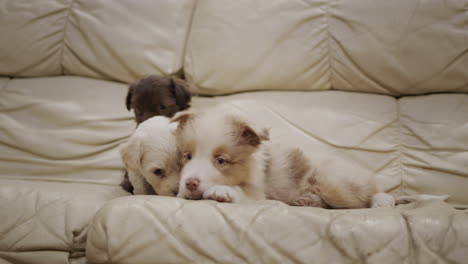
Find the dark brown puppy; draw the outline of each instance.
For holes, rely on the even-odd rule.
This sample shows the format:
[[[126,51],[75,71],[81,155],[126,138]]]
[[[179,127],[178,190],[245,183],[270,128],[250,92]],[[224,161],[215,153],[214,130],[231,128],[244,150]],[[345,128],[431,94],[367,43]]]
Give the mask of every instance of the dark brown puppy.
[[[166,77],[154,75],[151,75],[132,84],[129,89],[126,100],[126,105],[128,110],[133,108],[137,124],[138,124],[154,116],[161,115],[171,118],[176,112],[188,109],[191,98],[191,93],[187,84],[184,80],[174,77]]]
[[[182,79],[175,77],[169,77],[153,75],[150,75],[131,84],[126,99],[126,106],[129,111],[133,108],[137,125],[154,116],[161,115],[171,118],[177,112],[188,108],[192,96],[188,84]],[[130,182],[126,172],[124,178],[120,186],[127,192],[133,193],[133,187]]]

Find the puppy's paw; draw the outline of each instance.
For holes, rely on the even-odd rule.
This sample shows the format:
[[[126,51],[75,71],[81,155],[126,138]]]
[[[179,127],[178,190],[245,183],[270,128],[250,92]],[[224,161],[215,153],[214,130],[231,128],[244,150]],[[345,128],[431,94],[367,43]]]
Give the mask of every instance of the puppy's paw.
[[[239,201],[239,195],[237,191],[232,187],[225,185],[215,185],[203,193],[203,198],[205,199],[214,200],[220,202],[233,203]]]
[[[317,195],[310,193],[306,193],[297,198],[292,201],[290,205],[296,206],[300,206],[319,207],[324,207],[325,205],[322,199]]]
[[[384,207],[394,207],[395,205],[395,198],[387,193],[381,192],[376,194],[372,197],[371,206],[371,208]]]

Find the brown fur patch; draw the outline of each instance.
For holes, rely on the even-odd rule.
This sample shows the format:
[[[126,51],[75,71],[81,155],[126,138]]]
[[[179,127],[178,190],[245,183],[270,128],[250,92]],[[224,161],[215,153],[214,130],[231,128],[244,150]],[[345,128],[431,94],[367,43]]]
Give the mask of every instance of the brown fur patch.
[[[253,147],[257,147],[261,142],[262,138],[245,122],[235,117],[231,117],[232,125],[232,136],[234,137],[234,141],[239,145],[249,145]]]
[[[241,162],[234,163],[228,164],[225,168],[221,169],[223,176],[218,183],[219,184],[234,186],[247,186],[250,178],[250,164],[252,160],[248,159]]]
[[[314,169],[310,166],[309,162],[302,150],[298,148],[295,148],[288,153],[287,158],[290,173],[289,175],[293,180],[299,183],[300,182],[308,175],[312,173],[314,173]],[[310,178],[309,181],[310,183]]]
[[[180,154],[179,158],[180,162],[182,165],[185,164],[186,161],[184,157],[184,154],[188,152],[193,156],[195,155],[196,146],[196,142],[190,139],[186,139],[182,134],[177,133],[176,136],[177,137],[178,151]]]
[[[228,153],[228,147],[223,145],[219,146],[212,151],[212,156],[214,157],[218,156],[225,155]]]

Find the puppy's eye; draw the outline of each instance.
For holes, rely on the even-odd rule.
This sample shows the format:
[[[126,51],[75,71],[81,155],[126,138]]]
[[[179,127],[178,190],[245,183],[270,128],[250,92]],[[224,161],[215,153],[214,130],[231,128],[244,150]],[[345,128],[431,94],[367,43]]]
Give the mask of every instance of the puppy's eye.
[[[221,157],[217,157],[215,160],[216,164],[219,165],[224,165],[226,162],[226,160]]]
[[[158,169],[160,168],[156,169],[152,172],[157,176],[162,177],[166,176],[165,175],[165,171],[162,169]]]
[[[188,152],[184,154],[184,159],[187,160],[191,160],[192,158],[192,154],[189,152]]]
[[[161,110],[165,110],[166,108],[166,106],[162,105],[160,105],[159,108]]]

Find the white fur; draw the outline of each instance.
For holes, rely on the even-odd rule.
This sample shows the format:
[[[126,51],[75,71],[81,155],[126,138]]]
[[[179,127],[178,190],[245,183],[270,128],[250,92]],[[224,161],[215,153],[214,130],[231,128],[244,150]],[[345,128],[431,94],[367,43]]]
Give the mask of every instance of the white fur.
[[[180,176],[179,156],[177,154],[177,147],[174,135],[177,123],[170,123],[168,118],[161,116],[156,116],[141,123],[126,143],[123,143],[120,150],[121,156],[128,173],[130,182],[134,188],[134,194],[149,194],[153,191],[161,195],[174,196],[177,189]],[[154,174],[155,169],[163,169],[166,173],[165,177],[160,177]],[[147,182],[153,190],[148,190]]]
[[[239,187],[235,186],[235,187],[224,185],[213,185],[213,186],[209,188],[204,192],[203,193],[203,198],[225,202],[238,202],[241,200],[240,195],[242,193]]]

